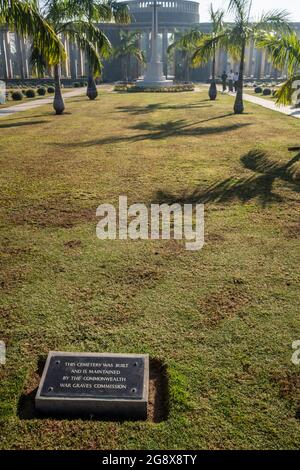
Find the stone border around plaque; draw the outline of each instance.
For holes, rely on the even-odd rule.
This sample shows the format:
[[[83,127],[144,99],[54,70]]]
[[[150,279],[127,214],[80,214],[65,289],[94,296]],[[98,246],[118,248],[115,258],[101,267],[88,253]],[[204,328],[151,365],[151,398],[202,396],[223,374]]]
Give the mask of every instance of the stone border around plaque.
[[[35,400],[36,409],[41,412],[50,415],[102,416],[106,417],[136,419],[147,419],[147,413],[149,382],[149,356],[141,354],[89,353],[50,351],[46,362]]]

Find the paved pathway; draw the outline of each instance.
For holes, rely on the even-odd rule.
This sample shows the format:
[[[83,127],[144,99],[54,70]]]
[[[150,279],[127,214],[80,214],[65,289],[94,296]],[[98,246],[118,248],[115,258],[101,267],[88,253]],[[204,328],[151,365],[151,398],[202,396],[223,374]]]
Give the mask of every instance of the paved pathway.
[[[52,104],[54,95],[52,97],[39,99],[28,102],[20,103],[22,104],[13,105],[9,107],[0,109],[0,118],[9,116],[14,114],[18,112],[30,110],[47,104]],[[86,91],[86,87],[78,89],[68,92],[63,92],[63,98],[65,99],[70,98],[84,94]]]
[[[244,96],[245,101],[247,101],[264,107],[268,109],[300,119],[300,109],[294,108],[290,106],[277,106],[273,100],[269,99],[265,99],[251,95],[245,93]]]
[[[277,112],[296,118],[300,118],[300,108],[294,108],[290,106],[277,106],[273,100],[271,99],[266,99],[253,95],[248,94],[244,91],[244,100],[271,110]],[[235,97],[235,93],[225,92],[230,96],[231,96]],[[218,90],[221,94],[222,92],[222,87],[218,85]],[[204,85],[208,88],[207,84]]]

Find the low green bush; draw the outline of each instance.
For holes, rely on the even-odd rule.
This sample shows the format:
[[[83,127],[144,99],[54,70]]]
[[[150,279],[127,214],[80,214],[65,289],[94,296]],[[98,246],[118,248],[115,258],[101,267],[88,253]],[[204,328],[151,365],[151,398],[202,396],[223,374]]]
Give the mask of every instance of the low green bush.
[[[43,96],[46,95],[47,90],[46,89],[45,87],[40,86],[37,90],[37,92],[39,96]]]
[[[255,89],[255,93],[260,94],[264,91],[263,90],[261,87],[256,87]]]
[[[154,88],[148,87],[150,88],[144,88],[136,86],[121,84],[114,86],[114,91],[123,92],[133,92],[131,93],[140,92],[147,92],[164,93],[185,92],[190,91],[194,91],[194,85],[192,84],[179,84],[168,87]]]
[[[263,95],[266,96],[271,96],[272,94],[272,90],[269,88],[265,88],[263,91]]]
[[[78,88],[81,87],[80,83],[78,82],[74,82],[73,85],[74,88]]]
[[[47,89],[47,91],[49,94],[53,94],[55,92],[55,88],[53,86],[49,86]]]
[[[36,93],[34,89],[30,89],[26,90],[26,97],[29,98],[34,98],[36,95]]]
[[[23,98],[23,94],[19,91],[13,91],[11,94],[12,99],[15,101],[21,101]]]

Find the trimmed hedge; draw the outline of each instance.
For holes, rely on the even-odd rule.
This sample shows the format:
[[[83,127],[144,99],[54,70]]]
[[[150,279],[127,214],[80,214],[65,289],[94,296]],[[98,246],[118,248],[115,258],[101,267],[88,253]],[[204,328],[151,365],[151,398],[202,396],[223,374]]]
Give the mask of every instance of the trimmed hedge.
[[[260,94],[264,91],[263,90],[261,87],[256,87],[255,89],[255,93]]]
[[[266,96],[271,96],[272,94],[272,90],[269,88],[265,88],[263,91],[263,95]]]
[[[29,98],[34,98],[36,95],[36,93],[34,89],[30,89],[26,90],[26,97]]]
[[[46,95],[47,90],[46,89],[45,87],[40,86],[39,88],[38,86],[37,92],[39,96],[43,96]]]
[[[55,93],[55,88],[53,86],[49,86],[47,89],[47,91],[50,95],[51,94]]]
[[[194,85],[192,84],[185,84],[179,85],[181,84],[177,85],[174,85],[169,87],[153,88],[144,88],[136,86],[126,85],[117,85],[114,87],[114,91],[121,92],[128,92],[132,93],[139,92],[147,92],[164,93],[185,92],[190,91],[194,91]]]
[[[11,98],[15,101],[21,101],[23,99],[23,95],[22,92],[18,91],[15,91],[11,93]]]

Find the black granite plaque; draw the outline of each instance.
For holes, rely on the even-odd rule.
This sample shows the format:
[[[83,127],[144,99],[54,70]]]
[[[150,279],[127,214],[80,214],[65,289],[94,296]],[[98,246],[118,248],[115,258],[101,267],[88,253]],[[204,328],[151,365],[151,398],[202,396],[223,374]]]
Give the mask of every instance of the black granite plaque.
[[[89,413],[96,413],[109,415],[144,416],[147,412],[149,370],[148,355],[89,353],[77,353],[49,352],[47,360],[36,398],[36,407],[42,411],[66,413],[70,412]]]
[[[58,356],[52,355],[50,362],[41,392],[41,396],[52,397],[56,396],[75,397],[95,397],[112,398],[135,399],[141,399],[143,395],[144,369],[145,358],[126,357],[126,358],[108,356],[104,357],[97,357],[83,356],[77,357],[71,356]]]

